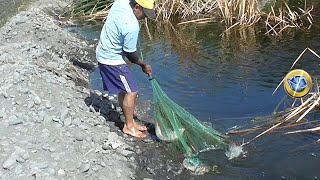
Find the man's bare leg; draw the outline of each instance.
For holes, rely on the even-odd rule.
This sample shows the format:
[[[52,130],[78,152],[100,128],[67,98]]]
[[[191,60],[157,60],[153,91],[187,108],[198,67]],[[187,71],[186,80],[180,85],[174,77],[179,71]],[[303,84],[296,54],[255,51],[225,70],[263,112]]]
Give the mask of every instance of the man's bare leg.
[[[135,105],[136,103],[137,92],[132,92],[136,94],[135,95],[133,103],[134,103],[133,105],[132,120],[134,124],[135,128],[141,131],[146,131],[147,129],[147,127],[139,124],[135,122],[133,117]],[[122,93],[118,95],[118,99],[120,107],[122,108],[123,112],[125,111],[123,105],[124,101],[125,101],[124,99],[127,94],[130,94],[128,93],[126,94]],[[127,121],[127,119],[125,113],[124,113],[126,121]],[[132,117],[131,116],[130,113],[128,116]]]
[[[132,92],[124,94],[119,94],[119,100],[120,106],[122,106],[122,108],[125,118],[125,122],[123,130],[124,133],[135,137],[142,138],[146,137],[146,135],[137,128],[133,117],[135,106],[137,94],[137,92]],[[121,104],[120,101],[122,102]],[[122,100],[120,100],[121,98]]]

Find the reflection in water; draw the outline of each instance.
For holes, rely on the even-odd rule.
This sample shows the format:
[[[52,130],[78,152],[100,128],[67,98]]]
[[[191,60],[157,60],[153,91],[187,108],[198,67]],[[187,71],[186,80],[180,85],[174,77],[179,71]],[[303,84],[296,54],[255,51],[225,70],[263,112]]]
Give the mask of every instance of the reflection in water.
[[[320,38],[319,30],[315,25],[314,29],[293,31],[286,36],[280,37],[269,37],[259,33],[258,27],[251,27],[245,30],[238,30],[228,34],[222,34],[222,29],[218,22],[204,25],[188,27],[175,27],[176,31],[160,31],[160,36],[152,41],[143,39],[142,44],[145,54],[145,58],[154,68],[154,72],[163,89],[173,100],[193,114],[199,119],[211,122],[215,128],[223,131],[234,126],[249,126],[252,118],[242,119],[242,117],[266,116],[271,114],[278,103],[285,95],[283,90],[272,96],[271,94],[282,78],[289,70],[290,66],[293,62],[305,48],[319,49],[320,44],[316,41]],[[220,174],[208,174],[201,178],[208,179],[215,178],[240,179],[255,179],[304,178],[311,179],[320,175],[315,167],[320,161],[309,154],[314,154],[319,147],[316,143],[312,149],[305,148],[299,149],[300,145],[307,145],[315,141],[320,137],[311,135],[309,139],[302,135],[287,136],[279,135],[269,135],[245,147],[248,154],[244,157],[230,162],[218,152],[209,152],[202,157],[210,164],[217,164],[220,168]],[[318,59],[311,54],[306,54],[297,66],[315,75],[319,75],[318,64]],[[241,141],[244,137],[247,141],[251,137],[239,136],[231,137]],[[315,164],[301,167],[301,164],[309,164],[310,162]],[[298,149],[294,154],[290,154],[292,149]],[[143,83],[139,86],[149,86]],[[214,120],[219,118],[224,120]]]
[[[237,127],[253,126],[251,122],[253,117],[270,115],[282,98],[287,95],[281,89],[272,97],[272,92],[287,72],[293,62],[306,47],[313,49],[319,54],[320,46],[319,41],[320,37],[319,24],[315,24],[311,29],[303,29],[291,32],[285,36],[279,37],[266,36],[260,32],[259,27],[250,27],[246,29],[241,29],[228,33],[223,33],[224,29],[219,22],[198,25],[178,26],[165,25],[151,28],[152,39],[151,41],[142,26],[141,47],[146,62],[152,65],[155,77],[163,90],[167,93],[170,98],[200,120],[211,123],[213,127],[221,132]],[[190,176],[187,171],[173,178],[178,179],[282,179],[314,179],[320,176],[317,166],[320,162],[319,155],[318,135],[303,134],[297,135],[272,134],[264,137],[244,147],[246,156],[229,161],[223,152],[215,151],[204,153],[202,159],[211,166],[218,165],[218,170],[199,177]],[[140,88],[139,100],[152,99],[152,91],[149,80],[136,65],[132,67]],[[319,61],[312,53],[306,53],[296,66],[305,70],[312,76],[319,75]],[[231,137],[239,142],[250,139],[250,137],[240,135]],[[314,22],[320,22],[316,18]]]

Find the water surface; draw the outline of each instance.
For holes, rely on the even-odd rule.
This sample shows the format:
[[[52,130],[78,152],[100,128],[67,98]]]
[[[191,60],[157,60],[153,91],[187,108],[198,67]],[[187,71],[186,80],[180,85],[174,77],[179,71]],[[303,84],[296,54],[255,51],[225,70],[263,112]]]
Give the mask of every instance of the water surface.
[[[291,65],[303,50],[308,47],[320,54],[320,40],[319,14],[314,14],[316,23],[309,29],[294,30],[279,37],[274,37],[263,34],[263,27],[251,27],[244,31],[238,30],[228,35],[222,34],[224,27],[218,22],[202,24],[189,24],[185,26],[174,26],[174,31],[169,25],[158,28],[151,28],[152,40],[142,26],[141,30],[141,45],[144,61],[152,66],[154,75],[161,86],[171,99],[191,113],[201,121],[211,123],[213,127],[221,132],[225,132],[235,127],[253,127],[252,121],[254,117],[269,116],[273,113],[278,104],[286,95],[282,86],[273,96],[272,94],[277,85],[289,71]],[[227,160],[223,152],[211,152],[200,156],[208,165],[218,165],[220,173],[211,172],[203,176],[194,176],[185,171],[181,174],[176,176],[166,176],[166,178],[183,179],[317,179],[320,175],[319,167],[320,157],[319,145],[317,141],[320,137],[315,134],[308,134],[286,135],[280,133],[264,136],[245,147],[247,155],[231,161]],[[132,70],[136,76],[140,90],[139,101],[152,100],[152,90],[148,79],[138,66],[132,66]],[[307,71],[313,76],[319,76],[319,64],[320,60],[308,51],[296,66]],[[98,38],[101,26],[83,30],[83,34],[90,39]],[[96,71],[92,73],[92,88],[101,89],[99,73]],[[239,142],[249,140],[252,136],[238,136],[231,137]],[[285,109],[289,105],[280,105],[279,110]]]

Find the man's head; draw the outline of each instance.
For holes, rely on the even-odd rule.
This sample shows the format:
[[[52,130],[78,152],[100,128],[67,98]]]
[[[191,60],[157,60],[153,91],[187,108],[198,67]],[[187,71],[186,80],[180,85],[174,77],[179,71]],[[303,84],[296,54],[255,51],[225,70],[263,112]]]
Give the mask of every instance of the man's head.
[[[154,19],[156,16],[154,9],[154,0],[130,0],[130,4],[133,9],[133,11],[136,16],[138,20],[144,19],[146,17]]]

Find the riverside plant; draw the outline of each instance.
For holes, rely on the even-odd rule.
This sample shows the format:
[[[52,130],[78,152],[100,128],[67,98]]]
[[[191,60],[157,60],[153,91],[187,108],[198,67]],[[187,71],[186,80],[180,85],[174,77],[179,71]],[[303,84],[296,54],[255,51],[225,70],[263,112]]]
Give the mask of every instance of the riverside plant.
[[[313,23],[313,18],[311,14],[312,9],[313,11],[313,6],[307,8],[306,2],[305,0],[305,4],[304,9],[303,9],[299,7],[298,10],[300,11],[295,11],[291,9],[285,1],[283,1],[283,6],[276,12],[273,6],[271,6],[271,11],[269,12],[265,21],[266,31],[267,29],[266,34],[270,34],[277,35],[281,34],[281,32],[289,28],[300,28],[304,26],[304,24],[310,23],[309,24],[310,27]]]
[[[303,8],[298,7],[298,10],[292,10],[288,5],[285,0],[274,0],[274,5],[271,6],[270,12],[264,12],[261,10],[264,5],[262,1],[256,0],[157,0],[156,3],[155,9],[157,13],[156,21],[171,21],[174,15],[180,17],[184,20],[189,19],[193,19],[189,21],[185,21],[179,24],[199,22],[203,23],[212,21],[214,19],[219,19],[227,26],[226,31],[236,27],[250,26],[260,22],[264,22],[266,29],[266,34],[278,35],[285,30],[292,28],[300,28],[307,24],[312,25],[313,19],[311,12],[313,10],[313,6],[307,8],[307,2],[306,0]],[[88,20],[103,21],[108,13],[108,11],[113,4],[113,0],[76,0],[71,6],[69,13],[71,17]],[[275,8],[276,1],[281,3],[280,8]]]
[[[89,21],[92,20],[104,20],[109,10],[113,3],[113,0],[77,0],[79,1],[74,1],[74,3],[70,6],[73,8],[71,8],[69,13],[71,17],[74,17],[87,20]]]
[[[232,1],[228,0],[217,0],[217,3],[222,16],[224,20],[223,20],[227,26],[244,25],[251,25],[259,21],[260,17],[260,10],[258,7],[258,1],[256,0],[236,0]]]

